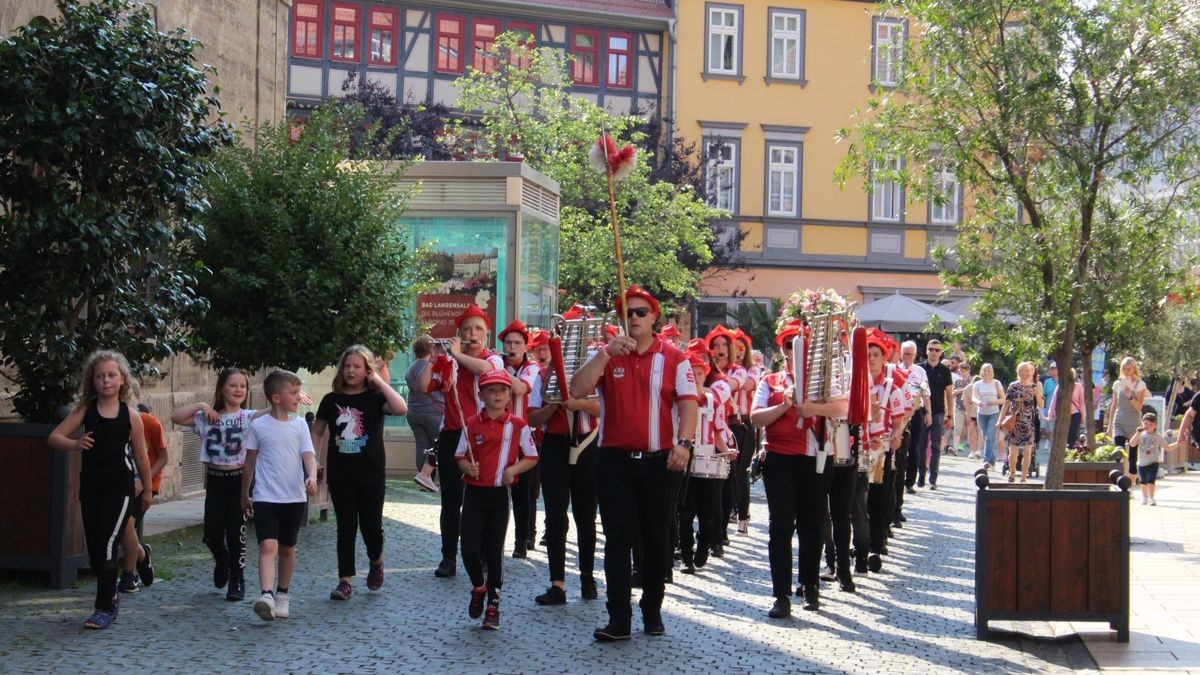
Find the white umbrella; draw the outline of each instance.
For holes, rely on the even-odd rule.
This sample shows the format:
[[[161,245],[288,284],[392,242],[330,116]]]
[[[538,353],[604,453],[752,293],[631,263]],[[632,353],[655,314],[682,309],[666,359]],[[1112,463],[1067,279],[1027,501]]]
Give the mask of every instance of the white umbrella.
[[[885,330],[901,332],[922,332],[928,327],[933,318],[935,327],[941,328],[958,324],[958,316],[928,304],[902,295],[898,291],[892,295],[860,306],[855,310],[855,314],[860,323],[869,326],[876,326]]]

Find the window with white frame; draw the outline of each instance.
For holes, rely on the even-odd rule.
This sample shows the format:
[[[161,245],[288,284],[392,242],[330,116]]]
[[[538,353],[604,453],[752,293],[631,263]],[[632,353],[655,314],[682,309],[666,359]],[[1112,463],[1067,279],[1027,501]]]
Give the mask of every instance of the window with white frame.
[[[733,75],[738,74],[740,13],[737,9],[726,7],[708,7],[708,56],[707,73]]]
[[[770,145],[768,149],[768,187],[767,214],[773,216],[797,216],[797,201],[799,166],[799,154],[798,147]]]
[[[875,162],[872,167],[871,219],[876,221],[897,222],[901,220],[903,201],[902,185],[887,172],[898,172],[902,166],[899,156],[893,155],[884,160]]]
[[[895,86],[899,83],[902,71],[903,63],[905,32],[905,25],[901,19],[877,18],[874,25],[874,32],[872,42],[874,78],[879,85],[887,87]]]
[[[770,77],[777,79],[802,79],[803,27],[803,14],[795,12],[772,11],[770,15],[771,27],[770,68]]]
[[[937,224],[955,224],[959,222],[960,214],[960,203],[959,184],[954,174],[946,163],[942,162],[935,166],[932,181],[932,192],[930,200],[930,222]]]
[[[714,141],[709,144],[709,158],[707,168],[707,192],[709,204],[716,208],[736,213],[736,200],[737,194],[736,177],[737,147],[733,143],[718,141]]]

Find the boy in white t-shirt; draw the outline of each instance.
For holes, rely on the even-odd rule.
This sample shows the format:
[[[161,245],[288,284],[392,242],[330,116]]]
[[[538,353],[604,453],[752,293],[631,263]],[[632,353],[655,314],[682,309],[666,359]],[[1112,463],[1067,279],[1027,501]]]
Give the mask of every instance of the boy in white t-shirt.
[[[259,548],[259,573],[262,595],[254,604],[254,612],[265,621],[288,617],[290,613],[288,590],[296,561],[296,545],[308,495],[316,492],[317,463],[308,427],[303,418],[294,415],[298,408],[301,379],[291,371],[277,370],[268,375],[262,386],[272,409],[270,414],[254,419],[245,438],[246,457],[242,486],[242,507],[248,516],[255,516],[255,527]],[[278,587],[274,584],[276,559],[278,562]]]

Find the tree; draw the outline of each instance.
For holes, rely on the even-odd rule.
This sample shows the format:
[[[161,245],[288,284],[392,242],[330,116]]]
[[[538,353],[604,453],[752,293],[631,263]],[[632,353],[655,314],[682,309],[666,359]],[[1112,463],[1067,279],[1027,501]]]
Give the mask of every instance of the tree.
[[[1172,387],[1166,403],[1168,415],[1174,409],[1175,397],[1174,384],[1181,379],[1185,380],[1200,368],[1200,316],[1193,294],[1193,299],[1180,305],[1167,307],[1162,320],[1148,327],[1140,343],[1142,364],[1144,372],[1165,374],[1171,378]],[[1159,428],[1168,429],[1167,423],[1162,423]]]
[[[553,50],[527,47],[518,34],[502,34],[495,43],[496,67],[487,73],[472,70],[454,83],[460,92],[460,107],[478,114],[478,124],[469,125],[459,121],[449,139],[467,156],[520,159],[558,182],[561,190],[560,249],[567,254],[560,257],[559,282],[570,300],[608,307],[618,293],[605,178],[589,166],[587,152],[603,129],[622,141],[638,143],[644,138],[637,119],[610,115],[594,104],[568,93],[567,62]],[[643,151],[635,172],[618,185],[616,193],[628,282],[636,282],[669,299],[689,298],[695,291],[701,269],[713,261],[711,224],[719,214],[698,198],[689,186],[650,180],[653,158]]]
[[[203,218],[207,236],[199,252],[209,271],[201,279],[200,290],[212,307],[195,332],[199,347],[209,350],[208,359],[218,366],[238,366],[252,370],[272,365],[316,371],[334,363],[345,346],[361,342],[382,353],[408,342],[415,322],[411,310],[417,288],[430,277],[422,253],[414,248],[399,219],[410,195],[396,190],[394,180],[383,165],[348,151],[363,111],[352,107],[332,106],[316,110],[292,142],[289,123],[263,125],[255,151],[241,145],[224,150],[217,159],[218,170],[205,185],[210,206]]]
[[[198,183],[209,170],[212,151],[232,140],[214,96],[208,94],[210,67],[194,63],[199,44],[181,30],[161,34],[144,6],[120,0],[85,3],[59,0],[60,17],[23,26],[0,44],[0,261],[0,352],[17,412],[28,421],[51,421],[56,408],[68,402],[85,355],[101,347],[120,350],[142,374],[154,374],[153,362],[187,346],[186,318],[202,310],[190,245],[201,233],[194,217],[203,206]]]
[[[356,138],[351,150],[357,151],[360,143],[368,145],[367,151],[377,158],[408,160],[419,158],[431,160],[453,160],[449,147],[437,141],[452,113],[448,107],[428,99],[421,103],[402,102],[377,82],[359,79],[357,71],[352,71],[342,85],[343,97],[334,100],[340,105],[347,105],[364,113],[363,128]]]
[[[1109,278],[1113,268],[1098,269],[1094,262],[1101,238],[1129,246],[1121,214],[1132,214],[1148,236],[1166,237],[1195,202],[1195,180],[1200,152],[1200,36],[1196,7],[1185,0],[982,0],[972,2],[893,0],[884,9],[910,18],[914,40],[893,47],[893,58],[903,55],[901,83],[895,90],[881,89],[857,123],[841,175],[873,173],[874,180],[894,179],[937,201],[945,198],[936,188],[941,168],[949,168],[974,198],[974,212],[962,223],[951,259],[943,251],[944,281],[954,287],[984,289],[983,313],[1004,310],[1024,318],[1014,334],[1017,339],[1051,354],[1060,364],[1071,362],[1092,297],[1123,297],[1113,283],[1131,284],[1137,280]],[[1067,427],[1056,426],[1046,484],[1061,486]],[[1060,397],[1056,417],[1069,416],[1069,397]],[[1060,372],[1063,387],[1072,387],[1069,371]]]

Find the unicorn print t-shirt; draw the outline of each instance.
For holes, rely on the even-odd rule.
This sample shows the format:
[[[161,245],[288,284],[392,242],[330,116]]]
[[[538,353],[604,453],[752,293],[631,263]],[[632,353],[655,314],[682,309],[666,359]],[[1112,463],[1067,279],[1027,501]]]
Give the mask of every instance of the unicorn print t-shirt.
[[[331,485],[383,486],[385,479],[385,454],[383,440],[383,429],[385,398],[381,393],[370,390],[357,394],[343,394],[331,393],[324,396],[315,417],[328,425],[327,481]]]

